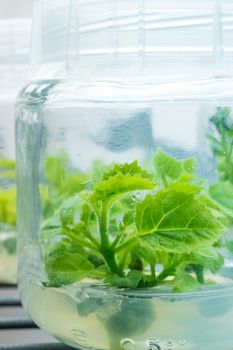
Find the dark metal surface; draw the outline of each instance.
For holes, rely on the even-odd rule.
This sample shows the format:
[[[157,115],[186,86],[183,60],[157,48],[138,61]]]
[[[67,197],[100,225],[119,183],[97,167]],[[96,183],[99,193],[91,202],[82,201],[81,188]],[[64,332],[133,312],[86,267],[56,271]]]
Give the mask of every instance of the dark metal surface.
[[[46,343],[42,344],[38,344],[14,345],[0,345],[0,350],[71,350],[72,348],[60,343]]]
[[[18,329],[27,328],[25,329],[32,328],[38,328],[30,318],[25,318],[7,317],[3,317],[5,318],[0,318],[0,330],[3,329]]]
[[[0,284],[0,350],[71,350],[72,348],[56,341],[56,340],[48,335],[37,327],[35,323],[27,316],[20,301],[16,286],[14,285]]]
[[[14,296],[11,297],[7,296],[5,297],[0,297],[0,307],[18,306],[21,306],[21,302],[19,298],[20,297]]]

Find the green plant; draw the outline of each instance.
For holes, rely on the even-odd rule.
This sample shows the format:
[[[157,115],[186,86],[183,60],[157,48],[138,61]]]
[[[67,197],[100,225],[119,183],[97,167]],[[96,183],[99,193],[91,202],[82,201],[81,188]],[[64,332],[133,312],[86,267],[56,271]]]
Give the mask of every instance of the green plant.
[[[224,107],[226,108],[218,108],[216,113],[210,120],[213,127],[211,131],[207,136],[210,141],[211,148],[217,164],[218,182],[209,187],[209,194],[213,201],[217,204],[219,211],[225,215],[225,219],[226,225],[230,228],[233,224],[233,121],[230,108]],[[233,242],[230,230],[228,232],[222,240],[221,245],[226,248],[229,252],[233,253]]]
[[[230,223],[233,223],[233,120],[231,114],[231,109],[227,107],[223,108],[218,108],[216,113],[210,120],[213,127],[212,131],[207,135],[210,142],[211,148],[217,164],[217,169],[219,180],[218,182],[211,186],[210,185],[209,192],[211,197],[218,205],[221,211],[225,213],[226,216],[228,216]]]
[[[233,121],[231,115],[231,109],[227,107],[222,108],[218,108],[216,114],[209,119],[214,127],[213,132],[208,134],[208,137],[211,142],[211,148],[215,157],[216,157],[218,174],[219,174],[219,181],[230,181],[233,185]]]
[[[150,173],[140,167],[136,161],[129,164],[114,164],[108,170],[104,171],[97,181],[86,181],[85,191],[79,187],[76,194],[62,200],[60,208],[55,210],[43,225],[40,237],[45,259],[45,267],[48,278],[47,285],[53,285],[57,286],[73,283],[88,277],[102,281],[108,285],[127,288],[153,287],[162,284],[172,283],[174,292],[190,291],[205,283],[205,276],[204,271],[209,270],[215,273],[220,269],[223,263],[223,258],[219,252],[216,244],[223,233],[225,229],[215,205],[205,193],[202,180],[195,175],[195,163],[193,159],[178,161],[160,149],[153,160],[154,172]],[[57,172],[50,177],[50,183],[60,183],[59,179],[55,181]]]
[[[16,175],[15,168],[15,161],[14,161],[1,157],[0,160],[0,181],[1,185],[0,192],[0,235],[2,231],[5,235],[1,237],[1,246],[10,254],[14,254],[16,251],[16,239],[15,235],[16,217],[16,192],[15,179]]]
[[[44,168],[45,180],[45,184],[41,185],[40,190],[41,198],[43,206],[43,214],[44,218],[48,218],[53,214],[56,209],[60,207],[63,201],[67,198],[71,196],[75,193],[80,191],[84,189],[87,180],[86,175],[81,173],[75,172],[68,168],[69,164],[68,158],[65,152],[62,151],[54,156],[49,156],[45,159]]]
[[[227,107],[222,108],[218,108],[216,114],[209,120],[213,126],[212,131],[207,136],[210,141],[210,145],[217,164],[217,169],[219,181],[210,187],[209,190],[210,195],[215,202],[219,205],[221,209],[227,216],[233,220],[233,121],[231,115],[231,109]]]
[[[0,158],[0,180],[1,184],[0,193],[0,225],[6,225],[16,226],[16,189],[15,185],[8,184],[11,180],[15,180],[15,162],[4,158]]]

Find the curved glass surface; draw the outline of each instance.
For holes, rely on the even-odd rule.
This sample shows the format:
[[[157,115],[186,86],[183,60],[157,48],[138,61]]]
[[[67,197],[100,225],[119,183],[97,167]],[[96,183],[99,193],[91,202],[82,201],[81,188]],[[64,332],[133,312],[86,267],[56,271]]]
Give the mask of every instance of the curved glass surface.
[[[232,341],[231,320],[233,310],[232,301],[232,175],[232,105],[230,96],[225,99],[210,91],[233,85],[230,77],[220,80],[164,83],[134,86],[125,84],[100,82],[93,85],[54,81],[35,82],[26,88],[18,101],[17,113],[18,207],[20,243],[20,288],[23,302],[31,317],[43,328],[61,340],[76,347],[102,349],[128,347],[126,338],[133,342],[133,348],[139,348],[151,338],[159,339],[161,349],[170,340],[176,349],[216,348],[221,345],[225,350]],[[212,336],[202,331],[203,327],[209,329]],[[180,89],[171,89],[174,83]],[[202,98],[197,98],[202,91]]]
[[[50,1],[37,2],[41,19],[37,19],[35,37],[42,40],[34,42],[36,75],[18,97],[16,112],[19,254],[19,286],[22,300],[29,314],[38,325],[65,343],[81,349],[168,350],[204,350],[231,349],[233,344],[231,319],[233,315],[233,228],[233,82],[227,61],[229,57],[227,42],[222,40],[227,30],[231,30],[231,1],[109,1]],[[225,5],[230,12],[228,18]]]
[[[16,247],[16,191],[15,146],[14,107],[18,90],[23,84],[27,78],[28,63],[29,57],[29,43],[31,20],[27,19],[2,19],[0,22],[0,282],[16,283],[17,266]]]

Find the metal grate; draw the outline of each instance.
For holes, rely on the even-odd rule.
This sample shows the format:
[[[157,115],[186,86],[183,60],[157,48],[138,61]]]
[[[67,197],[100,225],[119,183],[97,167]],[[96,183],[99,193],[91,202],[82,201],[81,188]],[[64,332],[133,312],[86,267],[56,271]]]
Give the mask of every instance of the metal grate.
[[[63,344],[56,342],[53,338],[49,336],[38,328],[36,324],[25,314],[17,292],[17,287],[14,285],[0,284],[0,350],[71,350],[72,348]],[[23,343],[17,343],[17,338],[23,339]],[[31,339],[35,333],[35,342]],[[33,331],[33,334],[30,332]]]

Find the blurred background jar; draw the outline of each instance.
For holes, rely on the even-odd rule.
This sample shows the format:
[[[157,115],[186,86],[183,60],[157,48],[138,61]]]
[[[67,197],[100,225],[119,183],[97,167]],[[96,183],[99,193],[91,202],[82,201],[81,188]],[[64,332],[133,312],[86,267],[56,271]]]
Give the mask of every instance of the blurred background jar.
[[[16,201],[15,172],[15,153],[14,130],[14,106],[16,97],[19,90],[27,78],[28,70],[29,46],[30,40],[31,18],[1,18],[11,14],[7,12],[7,5],[1,12],[0,21],[0,281],[10,283],[16,282],[16,272],[17,268],[16,259]],[[15,7],[10,4],[11,8]]]

